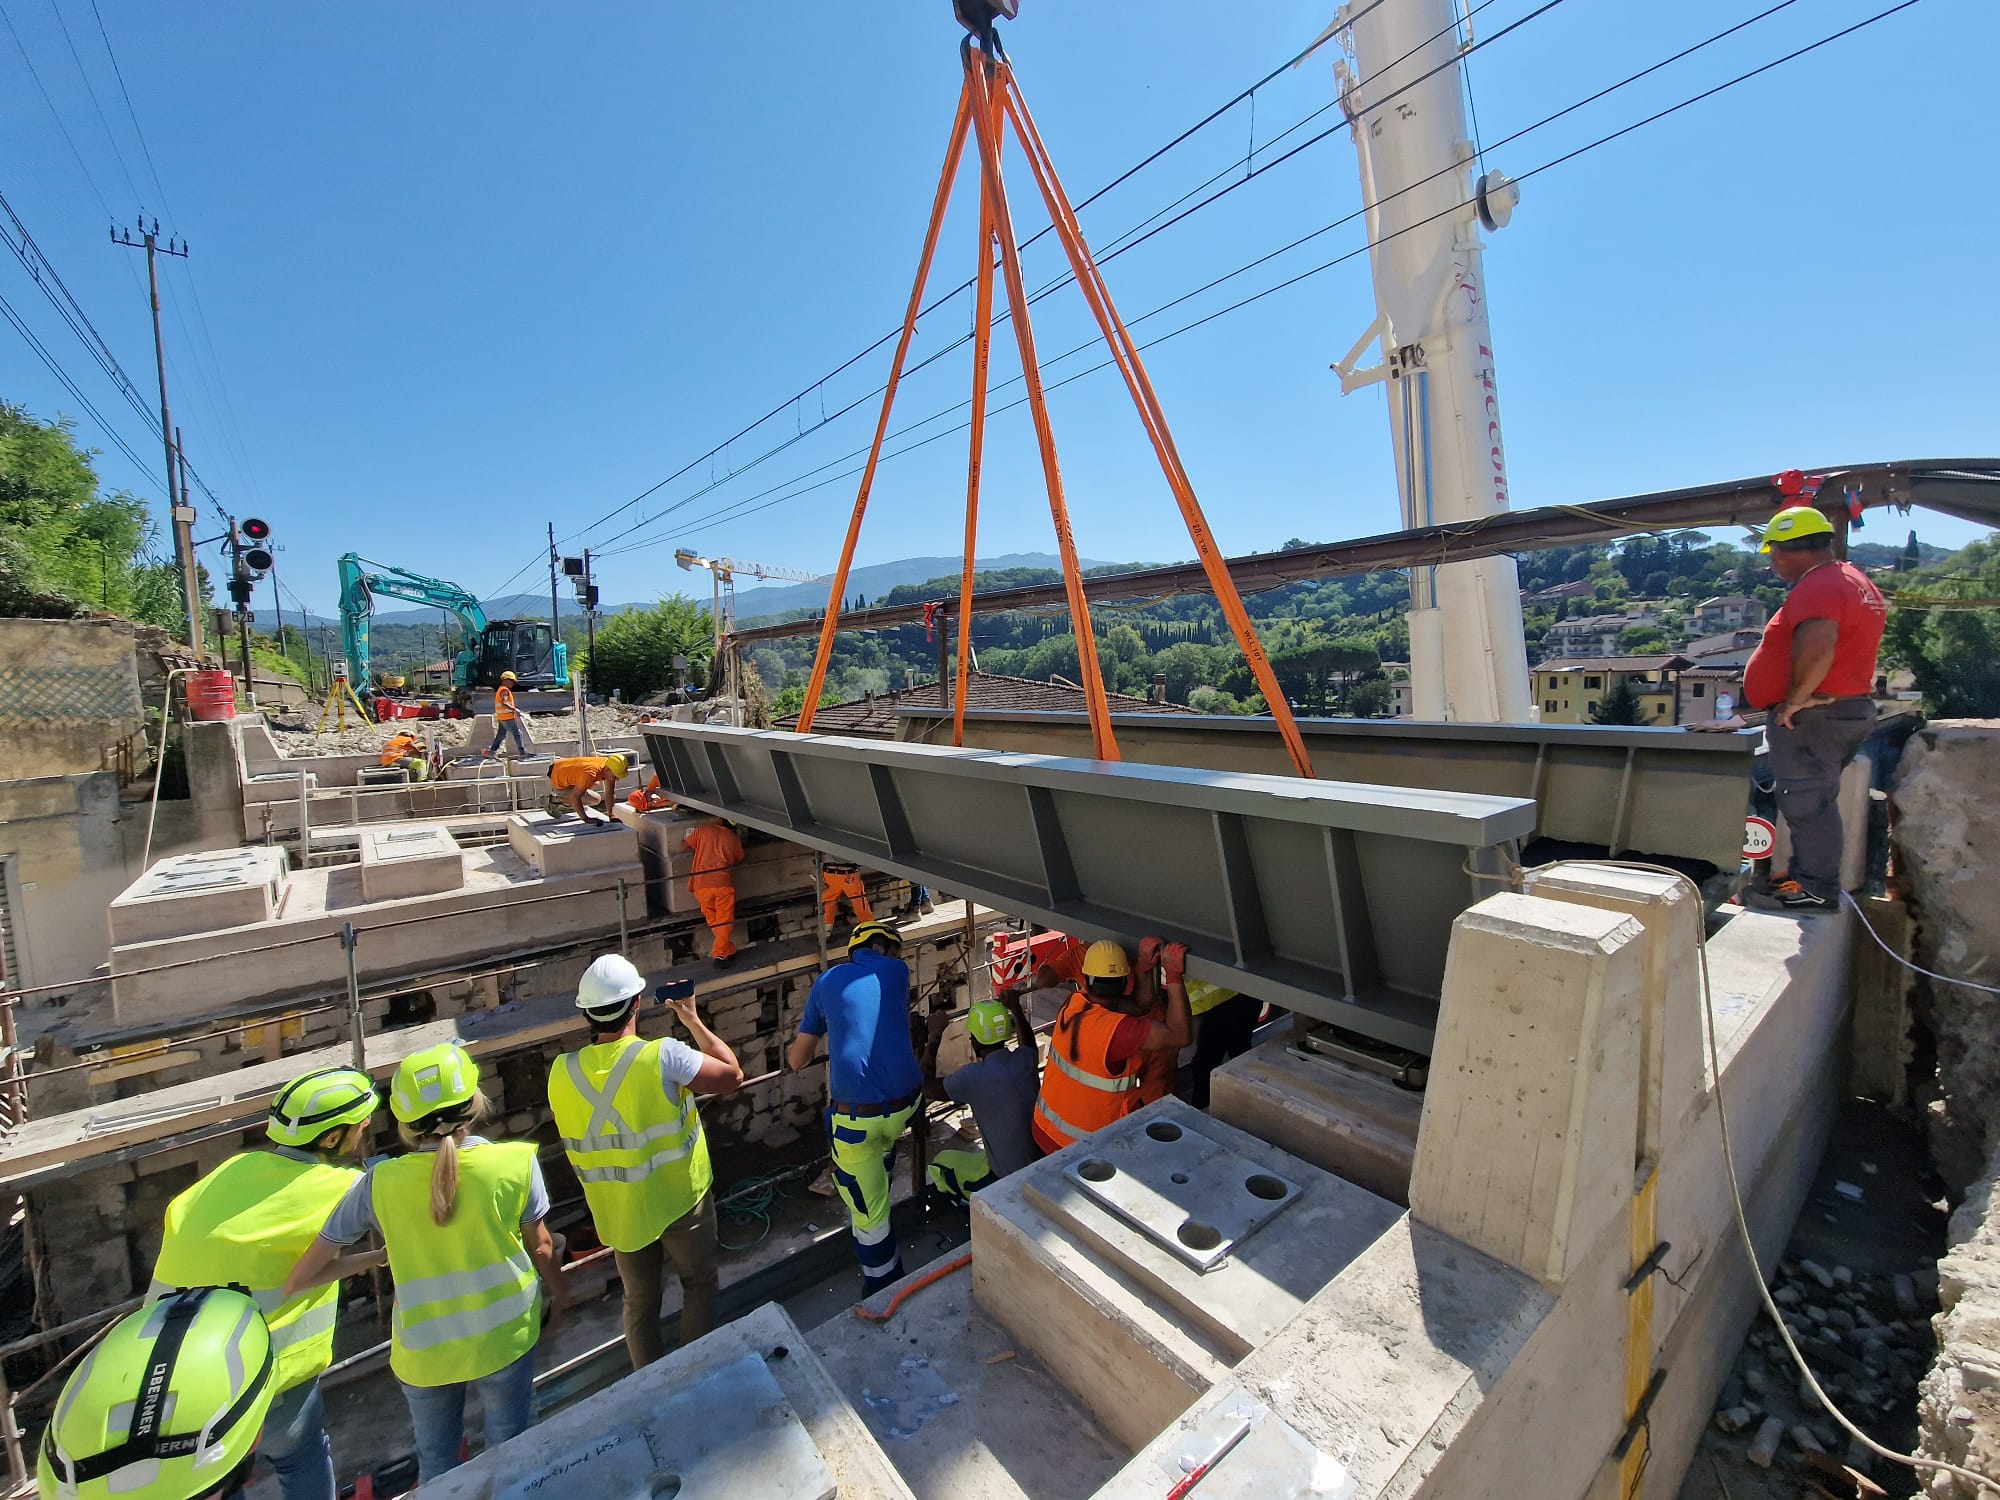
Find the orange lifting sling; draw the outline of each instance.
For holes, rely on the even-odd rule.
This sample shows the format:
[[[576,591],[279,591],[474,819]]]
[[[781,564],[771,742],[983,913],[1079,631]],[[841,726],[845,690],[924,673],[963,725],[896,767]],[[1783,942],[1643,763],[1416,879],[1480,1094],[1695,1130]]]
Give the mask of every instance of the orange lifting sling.
[[[1057,539],[1096,758],[1119,759],[1060,473],[1001,167],[1002,122],[1011,123],[1071,268],[1127,386],[1213,591],[1277,725],[1297,775],[1313,776],[1303,739],[1200,507],[1138,349],[1119,315],[990,21],[961,44],[964,80],[904,323],[894,354],[881,411],[836,570],[797,729],[809,733],[823,689],[845,587],[944,216],[969,135],[980,158],[981,200],[974,314],[974,357],[964,553],[958,617],[953,745],[962,745],[968,673],[978,504],[990,355],[995,251],[1006,291]]]

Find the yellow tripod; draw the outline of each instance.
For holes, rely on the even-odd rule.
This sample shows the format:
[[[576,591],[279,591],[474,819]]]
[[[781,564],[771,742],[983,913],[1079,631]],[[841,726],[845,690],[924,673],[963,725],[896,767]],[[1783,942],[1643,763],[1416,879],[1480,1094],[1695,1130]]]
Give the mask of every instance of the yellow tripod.
[[[325,701],[318,731],[323,733],[330,717],[335,719],[339,730],[344,731],[346,727],[345,717],[347,706],[351,703],[355,709],[361,724],[372,724],[373,720],[355,693],[345,673],[337,673]]]

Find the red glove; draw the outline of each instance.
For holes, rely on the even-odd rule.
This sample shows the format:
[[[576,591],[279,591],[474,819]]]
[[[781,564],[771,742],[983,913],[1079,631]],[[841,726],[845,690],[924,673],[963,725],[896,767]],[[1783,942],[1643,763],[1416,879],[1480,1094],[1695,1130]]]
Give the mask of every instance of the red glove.
[[[1175,942],[1165,946],[1163,953],[1163,977],[1167,984],[1178,984],[1184,980],[1188,949],[1185,943]]]
[[[1156,936],[1147,936],[1142,938],[1138,949],[1135,973],[1149,973],[1157,965],[1164,940]]]

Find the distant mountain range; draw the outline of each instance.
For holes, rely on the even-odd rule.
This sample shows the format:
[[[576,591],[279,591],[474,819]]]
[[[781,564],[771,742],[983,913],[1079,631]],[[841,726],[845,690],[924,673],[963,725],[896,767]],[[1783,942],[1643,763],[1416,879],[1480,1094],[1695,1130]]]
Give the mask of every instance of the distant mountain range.
[[[847,589],[848,598],[864,594],[871,602],[898,586],[919,584],[960,571],[961,559],[958,555],[909,558],[851,569]],[[803,609],[819,610],[825,606],[830,579],[794,584],[737,585],[737,613],[740,623]],[[481,602],[489,619],[525,618],[547,619],[548,593],[514,593]],[[976,560],[978,569],[1060,568],[1060,559],[1052,553],[1002,554]],[[435,625],[440,619],[436,609],[377,609],[371,618],[376,625]],[[710,593],[705,576],[674,571],[665,595],[680,591],[706,605]],[[653,600],[604,605],[604,615],[651,607]],[[561,613],[566,620],[576,614],[569,589],[564,588]],[[309,614],[306,626],[338,625],[338,619]],[[257,628],[275,627],[275,618],[265,619],[261,610]],[[1083,568],[1102,566],[1097,560],[1081,559]],[[288,612],[287,623],[298,623]]]

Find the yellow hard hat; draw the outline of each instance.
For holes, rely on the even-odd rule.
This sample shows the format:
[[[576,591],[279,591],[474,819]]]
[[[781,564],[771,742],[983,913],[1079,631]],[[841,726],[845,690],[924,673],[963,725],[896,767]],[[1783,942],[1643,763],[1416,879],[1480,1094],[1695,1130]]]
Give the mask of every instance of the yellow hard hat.
[[[629,764],[625,755],[621,753],[612,753],[606,757],[606,768],[611,771],[615,778],[622,778],[626,773]]]
[[[1779,511],[1766,526],[1759,552],[1769,553],[1774,543],[1784,543],[1819,535],[1831,535],[1835,529],[1823,511],[1811,506],[1793,506]]]
[[[1121,945],[1110,940],[1101,940],[1090,945],[1083,959],[1083,973],[1088,978],[1129,978],[1132,973],[1131,962]]]
[[[856,925],[850,936],[847,951],[851,952],[877,938],[884,938],[900,947],[903,942],[902,933],[892,924],[884,921],[872,920]]]
[[[502,681],[511,681],[518,680],[516,672],[508,669],[501,674]]]

